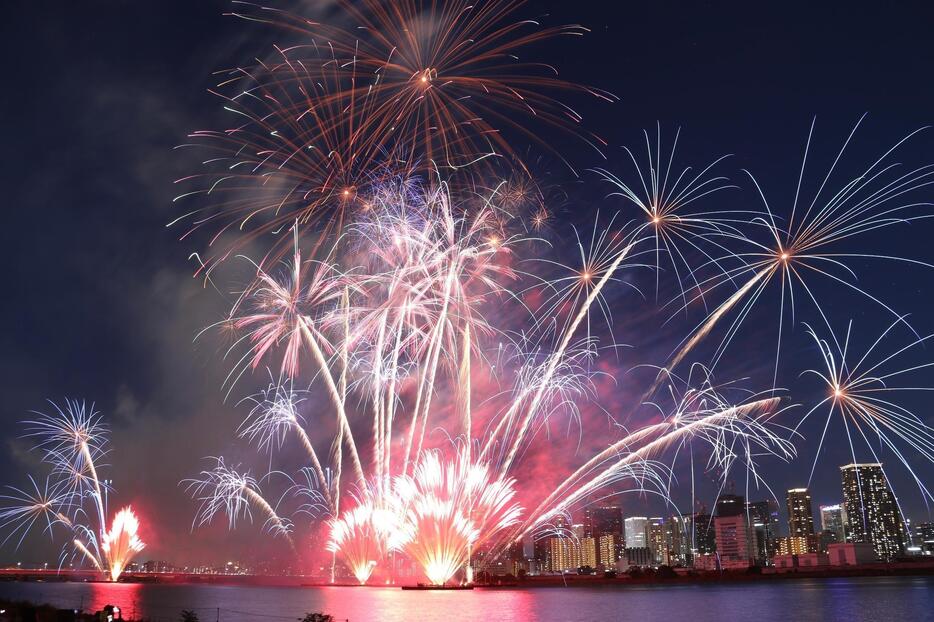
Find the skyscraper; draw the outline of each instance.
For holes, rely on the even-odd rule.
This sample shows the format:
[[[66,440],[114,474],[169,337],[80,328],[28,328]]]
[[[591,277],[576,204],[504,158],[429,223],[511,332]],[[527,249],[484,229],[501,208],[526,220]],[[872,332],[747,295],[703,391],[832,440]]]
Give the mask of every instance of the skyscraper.
[[[807,537],[814,534],[814,527],[813,514],[810,494],[807,488],[795,488],[787,491],[787,501],[789,529],[789,536],[794,537]]]
[[[621,536],[614,534],[604,534],[597,538],[597,562],[602,565],[604,569],[610,570],[616,567],[616,563],[621,559],[622,552],[621,541]]]
[[[648,521],[648,517],[630,517],[625,519],[624,523],[625,527],[625,544],[626,548],[642,548],[647,547],[646,532],[646,528]]]
[[[777,542],[779,534],[779,523],[778,504],[773,500],[766,500],[762,501],[752,502],[747,503],[747,511],[751,528],[756,532],[756,561],[761,565],[767,565],[777,552]]]
[[[579,543],[580,551],[580,565],[583,567],[588,567],[596,570],[598,561],[597,552],[597,540],[589,535],[580,539]]]
[[[688,565],[691,559],[689,548],[690,548],[690,537],[687,531],[686,521],[684,517],[680,516],[672,516],[666,522],[666,538],[668,549],[668,556],[667,563],[672,566],[677,565]]]
[[[838,504],[832,505],[824,505],[820,506],[821,527],[823,532],[829,536],[831,540],[826,544],[833,543],[842,543],[846,541],[845,525],[846,523],[846,515],[842,505]]]
[[[550,550],[550,564],[548,570],[552,572],[564,572],[570,570],[574,570],[582,566],[581,545],[579,541],[574,538],[568,537],[553,537],[548,539]]]
[[[648,520],[648,524],[646,528],[649,548],[652,552],[653,560],[655,564],[667,564],[668,550],[665,523],[661,517],[653,517]]]
[[[624,527],[621,508],[614,506],[586,508],[584,515],[584,536],[593,537],[597,543],[597,563],[602,565],[606,568],[613,568],[622,555]]]
[[[844,498],[844,503],[851,540],[855,543],[870,543],[877,555],[883,559],[890,560],[905,551],[907,543],[905,527],[894,495],[888,484],[881,463],[868,463],[840,466]]]

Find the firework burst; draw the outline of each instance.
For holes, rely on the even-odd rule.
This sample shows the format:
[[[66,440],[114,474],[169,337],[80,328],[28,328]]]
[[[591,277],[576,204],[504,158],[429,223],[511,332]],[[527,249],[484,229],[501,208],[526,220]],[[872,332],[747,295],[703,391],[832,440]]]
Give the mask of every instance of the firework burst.
[[[934,463],[934,431],[916,414],[895,400],[899,394],[930,391],[930,387],[905,381],[931,368],[934,363],[900,365],[900,359],[912,351],[923,347],[932,336],[914,339],[895,349],[886,349],[887,343],[894,340],[894,333],[903,323],[900,318],[884,330],[862,354],[854,354],[851,342],[853,324],[849,324],[842,341],[834,335],[823,340],[813,328],[807,329],[822,353],[824,368],[806,370],[806,374],[814,375],[822,381],[826,390],[825,397],[813,406],[802,420],[801,425],[809,417],[826,409],[826,416],[811,471],[812,478],[827,438],[831,423],[835,418],[842,422],[853,462],[857,462],[857,448],[862,447],[879,463],[882,451],[890,452],[909,473],[927,499],[934,498],[920,474],[913,466],[908,457],[909,452],[916,454],[928,463]]]
[[[792,405],[776,382],[786,315],[803,295],[828,327],[818,279],[891,309],[856,283],[855,263],[864,259],[909,260],[846,247],[867,233],[928,216],[915,194],[934,181],[934,167],[903,170],[888,160],[904,140],[832,191],[849,138],[812,195],[805,190],[803,165],[788,214],[765,203],[763,212],[702,207],[734,187],[722,173],[724,157],[696,170],[677,162],[678,133],[669,149],[646,133],[645,159],[628,150],[635,176],[598,171],[637,214],[575,228],[578,265],[565,265],[572,243],[548,257],[531,257],[543,270],[523,271],[525,253],[548,245],[533,237],[548,224],[554,209],[515,151],[508,134],[530,134],[533,123],[575,127],[580,117],[548,94],[555,90],[586,90],[512,58],[517,50],[578,28],[545,28],[513,18],[520,1],[492,0],[481,2],[341,2],[352,31],[261,6],[238,2],[238,17],[281,25],[299,41],[276,49],[274,59],[225,74],[226,101],[240,124],[222,133],[196,133],[195,141],[221,147],[197,194],[217,202],[190,215],[195,227],[215,227],[222,250],[265,241],[254,277],[223,324],[242,335],[231,347],[230,391],[249,372],[274,359],[279,373],[254,398],[240,435],[271,454],[291,438],[299,441],[310,463],[295,478],[273,470],[291,484],[278,502],[270,503],[250,472],[217,459],[187,486],[200,505],[195,526],[225,515],[231,528],[259,511],[269,532],[291,538],[290,499],[301,499],[298,512],[327,520],[329,549],[362,584],[392,555],[410,557],[434,585],[451,581],[481,545],[492,560],[520,537],[547,532],[561,517],[594,501],[625,492],[656,495],[669,504],[676,469],[689,460],[693,502],[695,467],[718,476],[721,488],[734,471],[744,472],[747,486],[768,488],[759,468],[763,459],[793,460],[798,430],[781,422]],[[636,266],[654,269],[656,292],[674,290],[672,318],[699,302],[705,317],[682,341],[639,399],[620,406],[630,415],[651,409],[650,423],[629,428],[608,415],[609,437],[555,465],[555,485],[537,494],[522,464],[553,418],[564,416],[584,431],[591,411],[582,405],[601,396],[599,380],[617,376],[599,363],[601,351],[617,349],[614,289],[638,286]],[[835,388],[830,406],[862,435],[873,431],[890,450],[897,440],[931,458],[931,429],[895,405],[869,401],[864,391],[879,379],[841,374],[838,360],[821,341],[829,371],[822,377]],[[711,374],[764,292],[780,289],[775,367],[770,390],[733,396],[737,383],[715,384]],[[692,361],[685,381],[678,374],[687,356],[722,322],[729,322],[708,366]],[[11,520],[54,523],[42,504],[51,493],[37,488]],[[68,443],[49,445],[50,456],[75,450]],[[301,407],[306,395],[319,396],[313,411]],[[337,430],[329,440],[311,432],[323,429]],[[354,469],[351,482],[342,475],[345,461]]]
[[[145,546],[138,536],[139,520],[128,505],[117,513],[108,527],[107,503],[111,485],[99,477],[100,460],[107,454],[107,430],[94,406],[78,400],[66,400],[62,406],[50,401],[52,413],[37,413],[35,419],[26,422],[28,438],[36,439],[36,449],[40,450],[51,471],[41,487],[33,477],[29,475],[31,490],[9,487],[11,493],[0,497],[11,503],[0,511],[0,528],[11,528],[4,542],[19,534],[18,547],[28,533],[38,522],[51,536],[60,529],[71,533],[71,544],[75,553],[88,561],[112,581],[117,581],[130,561]],[[67,558],[67,544],[62,555],[62,563]]]
[[[844,244],[871,232],[931,217],[921,209],[932,204],[917,198],[919,191],[934,183],[934,165],[906,169],[892,160],[893,153],[920,130],[911,133],[896,143],[835,191],[828,186],[860,124],[855,125],[809,201],[804,197],[803,184],[814,128],[812,123],[790,212],[786,220],[777,216],[755,179],[751,177],[765,206],[765,215],[752,221],[768,234],[768,242],[758,242],[752,236],[741,238],[754,246],[753,251],[730,253],[728,257],[743,260],[741,265],[699,282],[698,289],[708,294],[714,289],[739,282],[737,290],[711,312],[685,340],[669,365],[672,369],[726,317],[733,317],[712,359],[715,366],[763,294],[777,281],[780,295],[774,372],[777,376],[786,314],[795,312],[797,298],[804,298],[816,312],[820,321],[830,328],[818,284],[821,279],[882,307],[896,317],[900,317],[887,304],[859,285],[855,263],[859,260],[881,260],[932,267],[928,264],[900,256],[848,250]]]

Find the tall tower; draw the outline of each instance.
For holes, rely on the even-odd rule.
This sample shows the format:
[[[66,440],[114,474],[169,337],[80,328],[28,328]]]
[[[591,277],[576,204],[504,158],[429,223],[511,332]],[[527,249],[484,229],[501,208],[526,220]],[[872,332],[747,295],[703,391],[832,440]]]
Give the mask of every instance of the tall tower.
[[[624,528],[621,508],[617,506],[590,507],[585,511],[584,530],[584,535],[593,537],[597,544],[597,563],[602,565],[606,568],[613,568],[622,553]]]
[[[894,494],[888,484],[881,463],[867,463],[840,466],[844,498],[844,506],[848,522],[849,533],[854,543],[870,543],[879,557],[889,560],[904,552],[907,542],[905,527]]]
[[[649,547],[655,564],[668,564],[668,550],[666,534],[666,527],[663,518],[659,517],[648,518],[648,523],[646,527],[646,533]]]
[[[814,524],[812,507],[810,494],[807,488],[795,488],[787,491],[787,504],[789,519],[789,535],[792,537],[807,537],[814,534]]]

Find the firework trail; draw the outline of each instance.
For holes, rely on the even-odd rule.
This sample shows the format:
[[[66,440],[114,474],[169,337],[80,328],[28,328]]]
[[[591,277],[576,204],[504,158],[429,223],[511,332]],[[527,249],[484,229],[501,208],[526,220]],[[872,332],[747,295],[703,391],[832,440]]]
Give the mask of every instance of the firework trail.
[[[226,515],[230,529],[234,529],[240,519],[252,522],[254,509],[259,511],[265,516],[264,529],[276,536],[282,536],[292,545],[291,531],[292,525],[288,520],[279,516],[275,509],[264,497],[258,481],[247,472],[238,471],[239,466],[228,467],[222,457],[216,457],[214,466],[201,472],[200,477],[182,481],[193,498],[200,502],[200,507],[195,516],[192,527],[210,524],[218,514]]]
[[[289,384],[273,382],[259,394],[250,398],[255,404],[248,417],[241,425],[240,436],[256,442],[270,453],[275,449],[280,449],[289,433],[293,433],[298,437],[312,464],[313,473],[318,482],[325,482],[327,479],[316,451],[305,429],[306,423],[298,411],[299,405],[305,398]],[[328,505],[334,511],[329,487],[324,487],[322,492]]]
[[[63,407],[49,400],[53,413],[35,413],[38,417],[27,422],[27,437],[37,439],[35,447],[43,453],[44,462],[50,466],[51,472],[41,487],[33,477],[29,476],[32,490],[25,490],[9,486],[10,494],[0,496],[12,504],[0,510],[0,529],[11,528],[3,543],[19,533],[18,547],[36,523],[44,525],[44,530],[51,535],[59,528],[72,532],[71,543],[76,551],[112,581],[117,581],[129,562],[146,545],[138,538],[139,520],[128,506],[116,514],[108,529],[107,522],[109,485],[100,479],[98,469],[101,460],[107,453],[107,430],[94,406],[75,400],[66,400]],[[93,506],[90,514],[84,509],[87,501]],[[89,518],[96,527],[86,524]]]

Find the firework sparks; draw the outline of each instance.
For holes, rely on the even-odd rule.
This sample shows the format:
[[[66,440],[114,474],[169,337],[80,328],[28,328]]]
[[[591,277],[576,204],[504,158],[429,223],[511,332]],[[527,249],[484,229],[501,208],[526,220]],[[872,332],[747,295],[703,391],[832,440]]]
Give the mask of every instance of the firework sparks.
[[[114,518],[109,531],[102,533],[101,548],[108,562],[108,572],[112,581],[116,581],[133,557],[143,549],[145,544],[138,538],[139,520],[128,505],[119,511]]]
[[[216,227],[214,261],[240,247],[269,238],[270,248],[260,250],[254,277],[223,324],[241,334],[227,355],[242,347],[228,379],[231,390],[242,375],[281,354],[278,376],[252,402],[239,434],[271,454],[289,439],[299,439],[309,462],[297,479],[275,470],[292,484],[276,504],[266,500],[258,479],[221,459],[186,484],[200,505],[194,526],[226,514],[230,528],[260,512],[267,532],[291,538],[290,499],[304,501],[297,512],[328,520],[328,550],[365,584],[390,554],[414,559],[432,584],[449,583],[481,545],[496,555],[519,537],[545,531],[558,517],[605,496],[631,491],[668,497],[679,461],[689,455],[693,488],[695,458],[722,478],[743,469],[747,486],[767,486],[758,469],[761,458],[794,459],[796,430],[776,423],[784,411],[776,378],[785,316],[802,292],[829,328],[815,280],[820,277],[891,309],[856,284],[855,259],[910,260],[849,250],[842,246],[869,232],[924,217],[914,193],[934,182],[934,166],[902,171],[888,160],[901,141],[835,192],[829,188],[850,138],[808,201],[803,168],[786,218],[764,201],[764,212],[707,209],[701,204],[735,186],[720,171],[724,157],[696,170],[676,163],[680,130],[666,149],[660,126],[654,140],[645,132],[646,159],[629,150],[634,178],[598,171],[637,212],[629,223],[595,221],[592,232],[575,227],[579,266],[563,266],[567,254],[530,258],[547,267],[540,275],[520,271],[520,247],[545,246],[529,236],[547,226],[554,208],[517,155],[506,133],[530,134],[532,120],[564,126],[580,117],[549,95],[554,89],[584,90],[512,58],[517,49],[580,29],[511,21],[521,1],[489,0],[479,3],[342,2],[353,31],[243,2],[240,17],[282,25],[301,40],[257,65],[230,71],[220,89],[239,124],[224,132],[196,132],[194,142],[219,148],[194,193],[211,204],[188,215],[194,228]],[[705,313],[628,412],[651,407],[659,416],[646,425],[626,429],[610,415],[612,438],[571,459],[548,492],[519,502],[521,462],[559,412],[584,430],[582,402],[598,398],[599,351],[616,348],[613,288],[639,285],[622,272],[641,263],[655,270],[656,303],[663,288],[677,290],[672,318],[699,301]],[[821,376],[833,390],[825,402],[865,439],[871,431],[892,451],[897,441],[934,459],[931,429],[896,404],[871,400],[869,386],[892,386],[872,370],[856,376],[820,341],[829,371]],[[780,280],[778,340],[771,391],[728,398],[710,375],[763,293]],[[100,495],[86,466],[101,450],[67,430],[44,448],[69,476],[70,487]],[[5,516],[12,526],[56,523],[43,504],[60,489],[40,491],[22,495],[22,510]],[[675,375],[686,358],[716,327],[731,321],[708,366],[693,361],[687,382]],[[322,416],[335,417],[329,453],[318,449],[312,431]],[[349,510],[342,476],[345,460],[354,467]],[[327,393],[312,411],[301,406],[307,391]],[[292,387],[301,376],[311,376],[304,392]],[[429,429],[446,434],[441,450]],[[593,327],[591,314],[601,315],[607,327]],[[494,379],[491,385],[473,385],[482,374]],[[293,256],[277,270],[291,240]]]
[[[893,333],[903,322],[899,318],[881,333],[861,356],[854,354],[851,347],[852,321],[848,326],[842,342],[835,336],[824,340],[810,327],[809,332],[820,349],[824,365],[823,369],[811,369],[804,372],[820,378],[826,388],[826,396],[812,407],[801,420],[799,427],[813,414],[825,408],[827,412],[811,471],[812,478],[825,443],[830,425],[835,416],[843,423],[849,448],[855,463],[858,444],[865,448],[880,463],[879,451],[890,451],[907,470],[926,498],[934,499],[924,480],[908,459],[908,451],[916,454],[929,463],[934,462],[934,431],[912,411],[893,400],[897,394],[933,390],[921,384],[906,384],[905,380],[931,368],[934,363],[899,365],[899,360],[906,352],[922,347],[932,336],[914,339],[891,352],[885,350],[886,343],[893,340]]]
[[[402,525],[404,550],[419,563],[429,581],[437,586],[447,583],[468,560],[471,549],[492,538],[515,523],[520,517],[521,507],[512,501],[515,494],[515,481],[497,474],[490,465],[470,461],[469,451],[462,448],[451,462],[446,461],[439,452],[429,452],[425,454],[410,476],[402,476],[395,481],[395,490],[406,510]]]
[[[216,457],[214,467],[201,471],[201,478],[184,480],[190,495],[201,503],[192,526],[211,524],[218,514],[225,515],[232,530],[240,520],[253,521],[253,510],[259,510],[265,517],[264,528],[274,535],[283,536],[291,543],[291,524],[277,513],[274,507],[264,498],[258,481],[247,472],[238,471],[239,466],[227,467],[223,457]]]
[[[854,260],[884,260],[931,267],[924,263],[899,256],[850,251],[838,245],[873,231],[930,217],[918,209],[932,204],[914,199],[918,191],[934,183],[934,166],[928,165],[906,170],[889,158],[894,152],[920,130],[911,133],[895,144],[831,195],[828,185],[859,125],[859,121],[850,133],[809,203],[801,194],[814,128],[812,124],[789,217],[782,225],[756,181],[752,177],[767,213],[755,222],[769,234],[769,241],[764,243],[745,238],[756,247],[752,252],[730,253],[745,263],[699,283],[697,288],[707,292],[732,282],[744,274],[752,274],[737,291],[708,315],[686,340],[669,365],[672,369],[733,310],[739,308],[712,360],[715,365],[765,290],[777,279],[781,283],[775,363],[777,373],[786,312],[794,312],[797,291],[813,304],[821,321],[830,329],[815,281],[821,277],[882,307],[896,317],[901,317],[885,303],[857,284]]]
[[[369,495],[352,509],[344,512],[340,517],[329,522],[329,536],[327,548],[344,559],[360,584],[365,584],[378,564],[388,552],[398,550],[400,546],[400,513],[398,507],[392,507],[393,497],[375,498]]]
[[[686,301],[686,286],[699,287],[696,272],[696,262],[688,257],[693,254],[719,266],[719,261],[713,256],[725,252],[730,253],[725,244],[729,238],[743,238],[739,227],[756,213],[751,212],[722,210],[708,211],[696,209],[696,203],[713,194],[739,187],[729,183],[728,177],[713,175],[712,171],[729,156],[720,156],[697,173],[689,166],[679,171],[674,166],[675,156],[680,136],[680,127],[676,133],[669,152],[665,157],[660,124],[657,129],[654,148],[648,132],[644,132],[647,167],[643,168],[634,152],[627,147],[626,151],[634,167],[639,184],[631,184],[605,169],[598,169],[599,173],[618,190],[614,194],[622,197],[639,209],[646,220],[642,225],[648,232],[653,245],[657,295],[663,267],[670,265],[682,297]]]
[[[31,491],[10,487],[11,494],[0,496],[13,504],[0,511],[0,528],[12,528],[4,542],[19,533],[18,546],[37,523],[42,524],[50,535],[59,527],[72,533],[71,542],[77,552],[112,581],[117,581],[134,554],[145,546],[138,536],[139,521],[128,507],[120,511],[107,532],[106,522],[109,485],[99,478],[100,459],[107,454],[107,430],[94,406],[78,400],[66,400],[62,406],[50,401],[53,411],[49,413],[35,413],[38,417],[27,422],[27,437],[37,439],[36,448],[43,452],[44,460],[52,469],[41,488],[35,479],[30,475]],[[85,523],[89,519],[96,519],[96,528]],[[93,508],[91,514],[84,508],[87,501]]]

